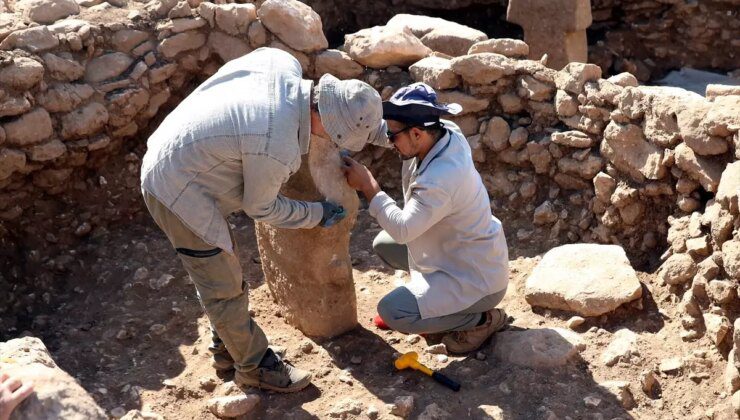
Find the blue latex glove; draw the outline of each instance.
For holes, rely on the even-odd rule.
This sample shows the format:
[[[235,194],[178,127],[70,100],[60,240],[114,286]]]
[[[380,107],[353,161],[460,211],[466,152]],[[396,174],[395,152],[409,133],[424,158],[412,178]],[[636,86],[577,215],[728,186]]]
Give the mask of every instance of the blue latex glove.
[[[330,227],[342,220],[347,214],[344,208],[333,203],[326,201],[322,201],[321,203],[323,210],[323,215],[319,225],[323,227]]]

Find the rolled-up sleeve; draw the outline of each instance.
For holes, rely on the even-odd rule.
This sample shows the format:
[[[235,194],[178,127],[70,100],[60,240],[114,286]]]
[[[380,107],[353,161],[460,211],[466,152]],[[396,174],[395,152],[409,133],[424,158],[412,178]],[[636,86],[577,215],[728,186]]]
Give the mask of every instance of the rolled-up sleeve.
[[[450,206],[450,195],[440,186],[433,184],[412,186],[411,197],[402,209],[397,206],[394,200],[389,197],[386,193],[381,191],[374,197],[369,206],[369,214],[377,219],[379,225],[399,244],[405,244],[417,238],[448,214]]]
[[[280,187],[289,179],[290,171],[286,166],[277,161],[266,156],[254,155],[242,155],[244,183],[243,208],[246,214],[256,221],[267,223],[280,228],[296,229],[301,228],[313,228],[321,221],[323,210],[320,203],[294,200],[285,197],[279,194]]]

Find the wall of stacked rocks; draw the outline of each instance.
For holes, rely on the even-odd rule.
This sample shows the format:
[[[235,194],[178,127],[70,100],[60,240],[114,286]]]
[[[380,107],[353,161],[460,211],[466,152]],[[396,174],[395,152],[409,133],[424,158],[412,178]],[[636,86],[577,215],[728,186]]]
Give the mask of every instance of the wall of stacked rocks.
[[[124,223],[141,207],[138,200],[138,170],[147,134],[175,103],[227,61],[265,45],[293,53],[311,79],[330,72],[341,78],[361,78],[377,88],[385,99],[401,85],[422,80],[437,89],[441,101],[461,103],[464,112],[453,119],[468,136],[475,161],[492,198],[492,209],[504,222],[513,255],[537,252],[567,241],[623,244],[634,262],[652,264],[666,250],[665,282],[683,290],[693,286],[696,273],[705,276],[708,300],[721,281],[735,292],[740,279],[738,194],[740,145],[740,92],[734,88],[709,87],[706,98],[680,89],[639,86],[633,74],[623,73],[604,80],[599,65],[572,63],[559,72],[541,62],[527,59],[528,45],[513,39],[488,39],[481,31],[438,19],[399,15],[384,25],[348,35],[341,49],[329,49],[318,13],[296,0],[268,0],[258,3],[214,3],[197,0],[153,0],[145,4],[99,3],[81,7],[74,1],[21,0],[13,5],[15,13],[0,16],[10,23],[0,33],[0,239],[6,256],[0,286],[12,291],[0,305],[0,312],[28,309],[50,299],[49,293],[37,294],[54,280],[43,276],[28,282],[31,265],[49,266],[62,272],[72,257],[54,258],[67,241],[100,233],[110,221]],[[388,189],[399,188],[399,160],[392,151],[370,147],[355,156],[374,170]],[[674,262],[696,270],[690,279],[674,280]],[[698,289],[691,295],[702,302],[703,296]]]
[[[591,0],[593,25],[588,29],[590,61],[599,64],[608,75],[628,71],[643,81],[660,77],[668,70],[685,67],[731,71],[737,69],[740,58],[737,53],[740,36],[740,22],[736,1],[695,1]],[[520,37],[521,29],[506,21],[507,0],[461,0],[439,1],[417,0],[406,1],[384,0],[353,2],[353,7],[342,7],[341,3],[334,0],[303,0],[323,16],[328,34],[352,32],[362,28],[383,24],[397,13],[410,13],[434,16],[454,16],[453,20],[482,30],[492,36]]]

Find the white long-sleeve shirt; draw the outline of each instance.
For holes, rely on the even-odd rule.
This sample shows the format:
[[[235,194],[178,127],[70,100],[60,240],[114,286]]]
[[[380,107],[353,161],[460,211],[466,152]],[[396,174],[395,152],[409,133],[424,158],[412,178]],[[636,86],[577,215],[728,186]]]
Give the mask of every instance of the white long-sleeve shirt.
[[[404,204],[403,210],[384,192],[378,193],[370,203],[369,212],[395,241],[408,246],[411,280],[406,286],[416,297],[422,318],[438,317],[455,313],[467,308],[485,296],[504,290],[508,284],[508,249],[500,221],[491,214],[489,196],[475,167],[467,140],[454,123],[444,120],[447,132],[433,147],[422,162],[412,159],[404,162],[402,173]]]

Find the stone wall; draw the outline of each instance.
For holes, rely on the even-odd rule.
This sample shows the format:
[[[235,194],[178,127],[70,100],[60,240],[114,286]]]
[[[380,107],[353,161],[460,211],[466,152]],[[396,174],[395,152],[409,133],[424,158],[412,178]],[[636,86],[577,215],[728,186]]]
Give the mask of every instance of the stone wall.
[[[592,0],[593,25],[588,30],[590,61],[600,65],[605,74],[615,74],[626,71],[632,72],[642,81],[660,77],[668,70],[684,67],[730,71],[740,68],[740,58],[737,53],[740,37],[740,20],[736,1],[691,1]],[[324,17],[327,33],[334,35],[331,39],[341,39],[341,34],[376,25],[382,25],[397,13],[410,13],[444,17],[479,29],[493,37],[522,37],[520,28],[506,21],[507,0],[471,0],[438,2],[422,1],[398,1],[390,0],[353,2],[353,7],[343,7],[336,0],[303,0]]]
[[[224,62],[266,45],[293,53],[311,79],[328,72],[343,78],[362,78],[388,97],[396,88],[413,81],[424,81],[438,90],[441,101],[459,102],[465,111],[454,120],[469,137],[473,155],[492,198],[492,209],[504,222],[513,255],[540,252],[556,244],[570,242],[620,243],[636,263],[654,264],[670,243],[669,253],[689,253],[693,264],[715,255],[716,279],[739,279],[722,254],[732,252],[738,240],[737,165],[740,149],[740,95],[731,88],[712,87],[706,98],[683,90],[639,86],[634,76],[625,73],[603,80],[600,66],[572,63],[560,72],[525,58],[529,46],[511,38],[490,40],[478,30],[442,21],[401,15],[387,25],[350,34],[341,50],[328,49],[320,17],[304,4],[290,0],[268,0],[259,4],[213,3],[196,0],[154,0],[144,5],[135,3],[119,8],[105,3],[40,18],[30,9],[22,11],[24,19],[38,19],[37,24],[21,24],[20,13],[0,16],[10,22],[0,34],[0,168],[0,235],[4,254],[0,288],[11,291],[0,304],[0,312],[18,313],[49,302],[49,275],[33,277],[33,266],[48,267],[63,272],[71,257],[54,258],[65,242],[101,233],[109,222],[126,223],[138,209],[138,170],[147,132],[199,81],[214,73]],[[387,188],[398,189],[400,163],[393,152],[370,147],[355,157],[372,168]],[[689,237],[677,240],[672,226],[688,221],[693,227]],[[706,241],[702,251],[690,251],[700,245],[698,237]],[[47,14],[54,9],[41,2]]]

